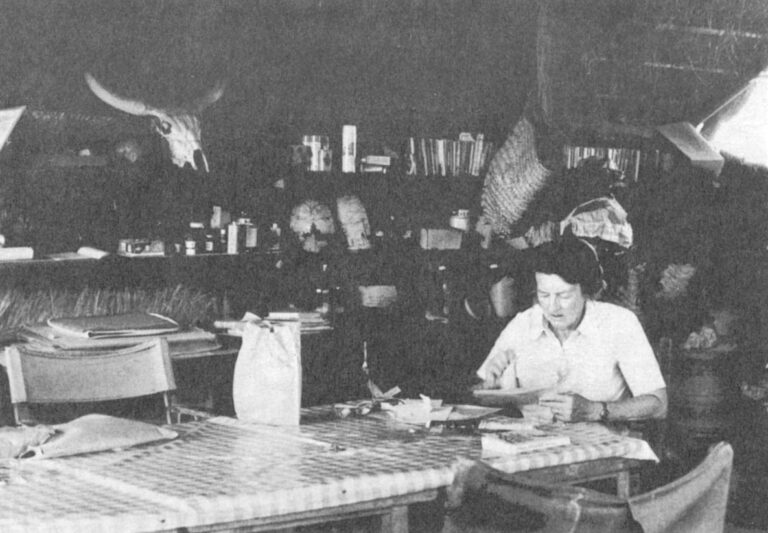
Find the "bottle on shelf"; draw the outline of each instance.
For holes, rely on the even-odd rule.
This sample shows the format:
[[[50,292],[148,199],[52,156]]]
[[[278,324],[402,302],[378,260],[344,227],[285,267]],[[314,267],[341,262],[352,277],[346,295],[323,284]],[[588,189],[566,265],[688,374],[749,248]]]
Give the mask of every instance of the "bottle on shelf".
[[[355,125],[344,125],[342,129],[342,173],[354,173],[356,169],[357,141],[357,129]]]
[[[226,253],[232,255],[239,253],[238,244],[239,240],[238,233],[239,233],[238,229],[239,227],[236,221],[231,221],[227,226],[227,240]]]
[[[451,288],[447,266],[440,264],[433,271],[430,279],[428,307],[425,315],[427,320],[447,323],[449,318],[451,303]]]
[[[217,252],[218,237],[215,235],[214,230],[206,230],[205,234],[203,246],[203,253],[208,254],[212,254]]]
[[[330,281],[327,263],[323,263],[317,285],[315,289],[315,310],[324,316],[329,316],[331,312],[331,292],[332,286]]]
[[[228,228],[224,227],[218,229],[218,242],[216,248],[217,253],[228,253]]]
[[[516,296],[517,287],[514,278],[507,274],[505,274],[498,269],[498,265],[494,263],[489,266],[491,283],[489,292],[489,296],[492,307],[496,317],[506,319],[513,317],[517,313]]]
[[[438,268],[438,276],[437,276],[439,288],[440,307],[442,316],[447,318],[450,313],[450,309],[451,289],[449,281],[449,275],[447,267],[444,265],[439,265]]]
[[[266,251],[277,252],[282,251],[282,230],[280,226],[277,222],[273,222],[270,226],[268,231],[265,232],[261,242],[260,247]]]

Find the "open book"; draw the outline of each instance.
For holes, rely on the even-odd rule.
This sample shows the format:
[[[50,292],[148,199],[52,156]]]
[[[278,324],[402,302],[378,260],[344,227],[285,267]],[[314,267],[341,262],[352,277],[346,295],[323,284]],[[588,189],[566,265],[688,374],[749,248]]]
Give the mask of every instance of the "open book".
[[[569,436],[537,430],[531,431],[513,431],[497,433],[483,433],[481,437],[482,449],[482,456],[489,457],[515,454],[546,449],[559,446],[565,446],[571,444]]]
[[[63,334],[83,338],[106,337],[117,337],[147,335],[158,335],[178,331],[180,328],[178,323],[167,317],[154,313],[133,312],[124,314],[89,316],[51,318],[46,322],[50,327]]]

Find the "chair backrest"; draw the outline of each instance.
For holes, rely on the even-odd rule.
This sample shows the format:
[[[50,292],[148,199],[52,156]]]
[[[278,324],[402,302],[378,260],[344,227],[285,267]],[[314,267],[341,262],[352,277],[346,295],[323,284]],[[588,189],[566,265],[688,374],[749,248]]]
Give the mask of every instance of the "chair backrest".
[[[729,443],[721,442],[710,447],[707,455],[700,464],[683,476],[663,486],[643,494],[631,497],[628,501],[633,517],[643,525],[644,532],[652,533],[656,532],[695,533],[722,532],[724,528],[726,511],[733,459],[733,450]]]
[[[726,443],[719,443],[711,448],[705,460],[687,474],[668,484],[644,494],[626,499],[584,488],[567,485],[541,482],[499,471],[483,463],[476,462],[459,474],[450,492],[455,495],[453,506],[449,505],[443,533],[489,533],[515,531],[556,533],[561,532],[607,533],[634,532],[706,533],[723,531],[733,455],[732,447]]]
[[[6,358],[10,395],[17,424],[21,423],[20,408],[23,404],[43,404],[99,402],[159,394],[163,394],[167,422],[171,423],[171,393],[176,387],[167,341],[161,338],[131,347],[107,352],[69,355],[65,352],[49,353],[36,352],[21,344],[6,347]]]

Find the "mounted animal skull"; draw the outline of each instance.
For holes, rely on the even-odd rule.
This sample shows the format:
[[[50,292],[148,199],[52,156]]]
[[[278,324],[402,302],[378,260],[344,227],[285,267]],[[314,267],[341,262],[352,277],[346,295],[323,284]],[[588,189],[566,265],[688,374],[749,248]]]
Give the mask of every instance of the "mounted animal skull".
[[[224,89],[224,84],[220,82],[206,95],[185,106],[162,109],[148,105],[141,101],[119,96],[108,90],[89,73],[85,73],[85,78],[89,87],[97,97],[107,104],[127,113],[138,116],[150,116],[155,130],[167,141],[173,163],[182,168],[188,163],[197,171],[200,167],[204,168],[205,172],[209,171],[208,163],[202,148],[201,138],[200,115],[204,109],[214,103],[222,96]]]

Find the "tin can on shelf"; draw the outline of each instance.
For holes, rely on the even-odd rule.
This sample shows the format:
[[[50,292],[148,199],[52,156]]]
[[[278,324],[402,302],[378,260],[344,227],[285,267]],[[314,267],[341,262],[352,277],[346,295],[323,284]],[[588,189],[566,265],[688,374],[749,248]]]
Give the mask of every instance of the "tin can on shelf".
[[[205,239],[203,249],[204,253],[209,254],[215,253],[217,251],[216,249],[217,241],[213,233],[207,232],[205,235]]]
[[[342,129],[342,172],[346,173],[355,172],[356,166],[356,156],[357,134],[356,126],[352,125],[344,125]]]
[[[326,171],[330,170],[331,164],[331,152],[329,146],[329,140],[327,136],[319,135],[304,135],[302,138],[302,144],[310,149],[311,154],[307,170],[312,171]]]
[[[238,223],[234,221],[227,225],[227,241],[226,254],[239,254],[238,243],[238,238],[239,228]]]
[[[457,229],[461,231],[468,232],[470,228],[469,210],[465,209],[458,209],[450,218],[449,225],[453,228]]]

